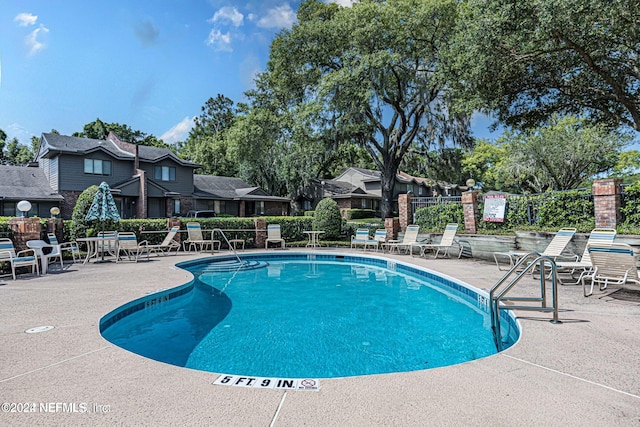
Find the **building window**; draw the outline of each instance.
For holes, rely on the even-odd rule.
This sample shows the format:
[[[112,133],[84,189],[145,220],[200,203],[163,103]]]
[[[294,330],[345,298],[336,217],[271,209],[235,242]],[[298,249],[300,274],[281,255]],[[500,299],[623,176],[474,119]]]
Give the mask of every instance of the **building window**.
[[[176,168],[167,166],[154,166],[154,179],[162,181],[176,181]]]
[[[3,208],[1,212],[2,216],[8,216],[15,217],[17,209],[16,208],[16,202],[4,202],[2,206],[2,208]]]
[[[423,194],[423,188],[421,185],[418,189],[419,195],[422,196]]]
[[[84,159],[84,174],[103,175],[107,175],[105,176],[111,175],[111,161],[107,160],[93,159]]]
[[[174,199],[174,203],[173,212],[175,214],[179,214],[181,211],[181,206],[180,199]]]

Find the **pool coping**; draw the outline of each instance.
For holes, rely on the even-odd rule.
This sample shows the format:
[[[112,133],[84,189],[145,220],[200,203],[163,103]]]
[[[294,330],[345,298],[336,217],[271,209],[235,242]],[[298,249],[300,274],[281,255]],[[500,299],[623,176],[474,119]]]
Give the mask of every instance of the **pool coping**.
[[[184,284],[189,275],[173,266],[176,262],[201,257],[182,253],[178,256],[156,257],[137,263],[70,265],[61,273],[0,280],[0,333],[4,339],[0,351],[0,388],[5,402],[30,404],[20,412],[0,412],[2,425],[44,424],[49,425],[303,425],[488,425],[585,425],[634,425],[640,421],[640,304],[612,300],[607,292],[585,299],[579,286],[560,288],[561,325],[551,325],[549,313],[516,312],[523,332],[518,343],[498,355],[448,367],[406,373],[324,380],[319,392],[260,391],[212,385],[217,375],[150,361],[109,344],[99,334],[98,320],[106,313],[127,302],[162,289]],[[486,290],[503,275],[491,263],[474,260],[436,260],[384,254],[384,258],[426,267]],[[49,324],[56,328],[38,334],[25,334],[26,329]],[[524,283],[523,290],[536,289],[534,280]],[[353,255],[363,252],[339,250]]]

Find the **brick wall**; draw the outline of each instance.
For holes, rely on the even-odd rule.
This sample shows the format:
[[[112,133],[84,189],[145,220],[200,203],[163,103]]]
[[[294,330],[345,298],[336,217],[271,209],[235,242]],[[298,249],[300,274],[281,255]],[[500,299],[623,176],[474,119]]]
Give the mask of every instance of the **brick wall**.
[[[64,198],[60,205],[60,217],[64,219],[72,219],[73,210],[77,202],[78,197],[82,193],[79,191],[60,191],[60,195]]]
[[[28,249],[26,242],[30,240],[39,240],[41,237],[42,226],[40,223],[40,219],[36,217],[18,217],[14,218],[10,218],[8,223],[13,232],[13,241],[16,252],[23,250]]]

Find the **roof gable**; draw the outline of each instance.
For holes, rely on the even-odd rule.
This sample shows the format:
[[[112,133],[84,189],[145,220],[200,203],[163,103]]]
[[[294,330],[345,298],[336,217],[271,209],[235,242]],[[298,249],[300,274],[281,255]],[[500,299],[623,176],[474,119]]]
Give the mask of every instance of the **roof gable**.
[[[38,158],[47,157],[51,153],[62,153],[82,155],[100,150],[105,152],[117,159],[133,161],[135,158],[135,152],[129,151],[119,147],[113,140],[101,140],[61,135],[52,133],[44,133],[42,134]],[[138,145],[138,152],[140,160],[153,163],[169,158],[184,166],[195,168],[201,167],[193,162],[181,159],[170,150],[166,148],[144,146]],[[134,143],[129,145],[135,147]]]

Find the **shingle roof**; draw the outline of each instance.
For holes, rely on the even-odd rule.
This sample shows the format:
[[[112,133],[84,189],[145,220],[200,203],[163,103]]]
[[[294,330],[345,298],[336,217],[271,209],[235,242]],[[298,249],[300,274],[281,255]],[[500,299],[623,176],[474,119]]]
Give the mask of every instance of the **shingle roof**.
[[[60,201],[64,198],[55,192],[51,187],[43,171],[39,168],[33,167],[11,166],[0,165],[0,198],[7,200],[51,201]]]
[[[202,197],[231,200],[241,200],[288,201],[290,200],[284,197],[271,196],[259,187],[252,187],[239,178],[195,174],[194,176],[194,195],[198,197]]]
[[[97,150],[103,150],[117,158],[125,160],[134,160],[135,154],[124,150],[118,147],[113,141],[107,140],[101,140],[61,135],[52,133],[43,133],[42,139],[45,144],[45,151],[83,154]],[[156,162],[164,158],[169,157],[181,164],[194,167],[199,167],[199,165],[189,161],[181,159],[175,155],[172,151],[166,148],[152,147],[139,145],[139,155],[140,159],[150,162]]]

